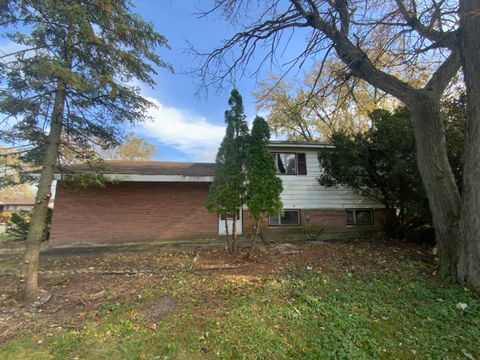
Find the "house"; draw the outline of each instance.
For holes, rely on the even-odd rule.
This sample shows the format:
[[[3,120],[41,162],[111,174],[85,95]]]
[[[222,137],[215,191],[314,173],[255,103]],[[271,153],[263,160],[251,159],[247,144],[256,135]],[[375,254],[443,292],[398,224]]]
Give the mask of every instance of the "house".
[[[16,198],[12,199],[0,199],[0,222],[4,221],[9,218],[12,214],[17,212],[23,210],[31,211],[35,204],[35,200],[31,198]]]
[[[3,234],[6,230],[6,223],[13,213],[23,210],[31,211],[35,204],[35,200],[28,198],[16,198],[12,199],[0,199],[0,234]]]
[[[53,246],[92,243],[113,243],[143,241],[194,241],[198,239],[210,239],[217,242],[225,232],[225,221],[205,209],[205,202],[215,171],[215,164],[147,161],[107,161],[110,169],[104,176],[113,181],[102,188],[90,188],[76,191],[68,187],[61,176],[57,175],[58,181],[49,243]],[[325,228],[324,237],[334,237],[379,231],[384,210],[382,205],[371,200],[363,198],[347,188],[324,188],[319,185],[317,179],[321,171],[317,158],[318,149],[332,146],[324,143],[272,141],[269,146],[275,159],[278,175],[282,179],[284,190],[281,195],[284,206],[283,216],[270,216],[268,226],[271,236],[282,238],[292,238],[304,235],[305,228]],[[253,223],[246,208],[238,210],[239,223],[237,229],[239,234],[248,232]],[[84,165],[70,167],[73,172],[88,172],[88,167]]]

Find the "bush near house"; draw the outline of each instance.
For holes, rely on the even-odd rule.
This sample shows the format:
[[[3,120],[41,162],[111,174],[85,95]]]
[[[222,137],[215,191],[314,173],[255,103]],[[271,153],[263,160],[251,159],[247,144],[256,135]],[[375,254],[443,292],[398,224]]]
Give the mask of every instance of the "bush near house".
[[[7,226],[6,233],[12,236],[17,240],[26,240],[28,233],[30,222],[31,216],[31,212],[26,210],[22,210],[13,214],[8,221]],[[48,240],[50,232],[52,213],[52,209],[48,208],[47,218],[44,230],[44,236],[43,240]]]

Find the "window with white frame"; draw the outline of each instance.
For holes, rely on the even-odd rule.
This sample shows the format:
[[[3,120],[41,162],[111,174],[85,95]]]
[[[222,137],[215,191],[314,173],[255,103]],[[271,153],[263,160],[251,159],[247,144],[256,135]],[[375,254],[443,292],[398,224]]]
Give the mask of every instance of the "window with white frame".
[[[269,225],[272,226],[285,226],[300,225],[300,217],[299,210],[284,210],[283,215],[278,215],[270,216],[269,219]]]
[[[307,175],[306,164],[306,157],[305,153],[272,153],[275,163],[277,174],[282,175]]]
[[[371,209],[346,209],[345,215],[346,217],[346,225],[374,225],[373,210]]]

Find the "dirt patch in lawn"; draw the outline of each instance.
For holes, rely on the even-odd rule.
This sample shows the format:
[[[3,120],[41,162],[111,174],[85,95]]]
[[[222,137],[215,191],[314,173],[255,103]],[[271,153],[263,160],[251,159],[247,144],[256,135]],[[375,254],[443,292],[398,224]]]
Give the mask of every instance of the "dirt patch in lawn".
[[[176,310],[176,304],[175,299],[171,296],[165,295],[156,298],[148,302],[148,303],[141,307],[141,311],[146,320],[154,324],[160,321],[167,316],[174,313]]]
[[[242,291],[242,284],[250,283],[263,276],[271,277],[287,269],[298,268],[312,269],[333,276],[344,276],[346,272],[367,278],[375,276],[375,272],[383,268],[395,269],[394,262],[408,260],[422,261],[425,265],[425,272],[432,274],[435,268],[431,247],[412,244],[385,239],[336,241],[317,243],[278,244],[259,248],[249,257],[245,248],[233,256],[220,249],[173,252],[156,248],[145,251],[98,253],[92,252],[87,255],[50,255],[41,257],[40,286],[52,294],[50,300],[38,308],[25,307],[16,297],[18,284],[18,274],[21,258],[19,254],[13,254],[0,263],[0,270],[3,274],[0,280],[0,343],[15,336],[21,328],[36,326],[47,326],[51,328],[81,328],[87,320],[100,320],[107,314],[115,311],[116,306],[130,306],[141,314],[152,325],[165,317],[177,313],[185,304],[213,312],[222,300],[221,285],[234,284],[235,291]],[[183,288],[182,298],[175,295]],[[211,284],[209,289],[205,286],[206,280]]]

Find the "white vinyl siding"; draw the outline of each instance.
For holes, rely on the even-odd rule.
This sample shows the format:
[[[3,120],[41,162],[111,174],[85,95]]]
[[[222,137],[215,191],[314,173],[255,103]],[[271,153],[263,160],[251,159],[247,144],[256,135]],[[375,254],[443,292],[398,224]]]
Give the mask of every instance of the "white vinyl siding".
[[[352,191],[344,187],[332,188],[326,188],[319,185],[318,178],[321,174],[317,154],[317,150],[303,149],[299,149],[295,152],[304,152],[306,156],[307,175],[298,175],[294,176],[284,175],[278,175],[282,180],[284,190],[281,195],[284,209],[334,209],[357,208],[383,208],[383,205],[374,201],[363,198]],[[287,152],[292,149],[280,149],[274,148],[271,152]]]

